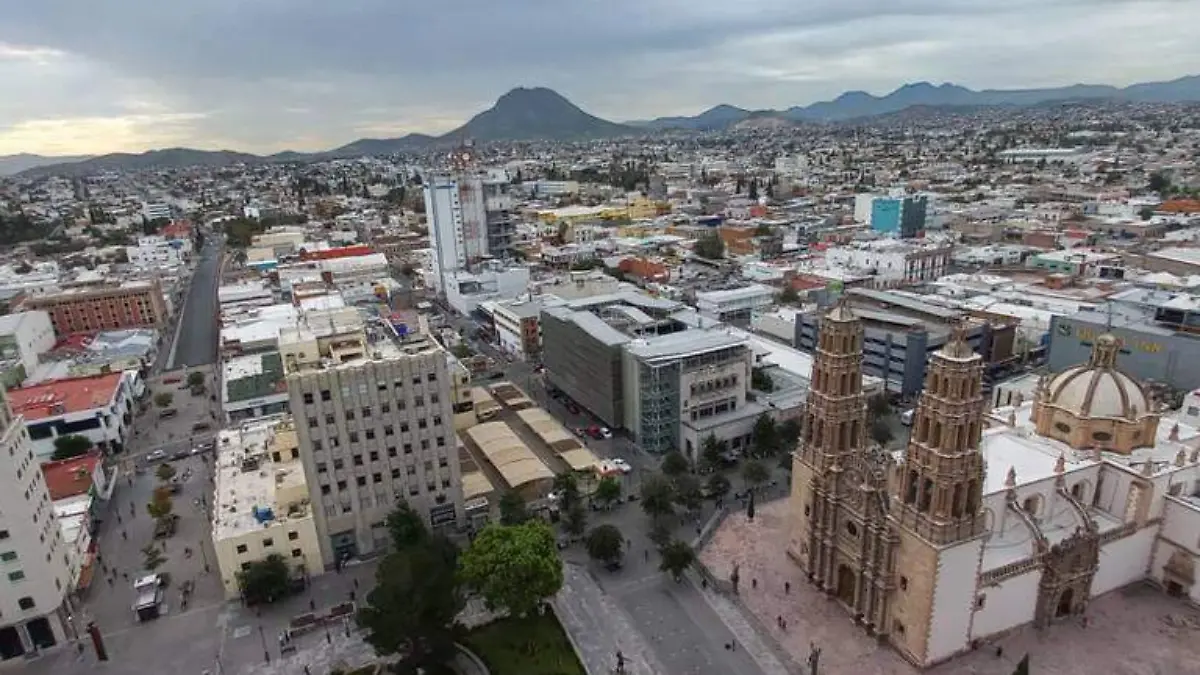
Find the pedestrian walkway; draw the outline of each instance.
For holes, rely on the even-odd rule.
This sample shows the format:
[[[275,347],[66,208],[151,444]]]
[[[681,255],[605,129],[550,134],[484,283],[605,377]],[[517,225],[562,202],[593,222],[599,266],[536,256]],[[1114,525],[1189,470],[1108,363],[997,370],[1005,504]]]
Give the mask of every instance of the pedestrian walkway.
[[[564,567],[564,580],[562,589],[550,602],[589,675],[610,675],[616,668],[616,655],[619,650],[625,656],[625,672],[629,675],[663,675],[667,672],[641,634],[632,624],[630,619],[599,586],[583,567],[568,562]]]
[[[790,675],[798,671],[797,667],[789,670],[765,641],[757,629],[750,622],[741,609],[729,599],[709,586],[698,583],[698,579],[689,579],[697,587],[707,603],[734,635],[743,649],[753,658],[765,675]]]

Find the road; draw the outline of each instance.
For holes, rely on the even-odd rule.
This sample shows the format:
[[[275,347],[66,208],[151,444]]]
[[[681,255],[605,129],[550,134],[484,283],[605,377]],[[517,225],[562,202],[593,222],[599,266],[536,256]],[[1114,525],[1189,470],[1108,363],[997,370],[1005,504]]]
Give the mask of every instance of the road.
[[[184,304],[180,311],[178,331],[174,337],[175,345],[167,365],[169,369],[210,364],[216,362],[218,334],[217,317],[217,291],[222,255],[222,249],[214,237],[209,237],[201,251]]]

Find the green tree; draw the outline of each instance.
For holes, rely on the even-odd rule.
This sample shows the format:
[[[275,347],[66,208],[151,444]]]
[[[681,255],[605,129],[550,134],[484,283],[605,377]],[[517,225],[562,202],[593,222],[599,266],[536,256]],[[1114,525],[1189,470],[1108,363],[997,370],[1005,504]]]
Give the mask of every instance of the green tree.
[[[85,454],[93,448],[94,444],[91,440],[84,436],[78,435],[67,435],[58,437],[54,441],[54,451],[51,459],[55,461],[70,459]]]
[[[391,539],[393,551],[405,551],[426,544],[430,536],[423,519],[405,500],[401,499],[387,516],[385,523]]]
[[[379,656],[399,656],[394,672],[400,673],[434,672],[453,658],[458,630],[455,619],[465,603],[453,559],[457,556],[452,543],[440,536],[429,536],[419,541],[408,539],[411,545],[386,555],[375,572],[376,585],[366,596],[364,605],[357,613],[357,624],[367,631],[366,640]]]
[[[891,407],[890,403],[885,395],[879,395],[871,398],[868,402],[868,414],[870,418],[875,419],[887,416],[891,411]]]
[[[794,418],[789,418],[779,425],[778,432],[780,442],[783,449],[790,451],[795,448],[800,438],[802,431],[801,425],[798,419]]]
[[[147,512],[154,519],[159,520],[171,516],[173,511],[173,503],[170,492],[166,487],[160,486],[153,491],[150,502],[147,505]]]
[[[174,398],[172,393],[168,392],[160,392],[154,396],[153,402],[160,408],[168,408],[172,403]]]
[[[1171,181],[1161,172],[1153,172],[1149,178],[1147,187],[1150,191],[1157,192],[1161,194],[1171,191]]]
[[[605,524],[594,528],[588,533],[585,543],[589,556],[607,564],[614,564],[623,558],[625,538],[616,526],[609,524]]]
[[[560,509],[566,512],[571,511],[574,507],[580,503],[580,493],[576,476],[573,472],[566,472],[555,476],[553,483],[553,490],[557,495]]]
[[[165,462],[160,464],[156,470],[155,474],[158,479],[164,483],[170,481],[176,474],[176,469],[169,463]]]
[[[459,342],[451,348],[451,353],[456,357],[460,359],[466,359],[473,355],[473,353],[469,345],[465,342]]]
[[[203,388],[205,384],[205,377],[203,373],[198,371],[193,371],[187,375],[187,385],[191,388]]]
[[[555,594],[562,586],[563,572],[553,532],[543,522],[529,521],[518,525],[508,526],[491,524],[482,530],[461,557],[460,564],[461,579],[467,586],[481,595],[490,608],[505,608],[513,617],[523,617],[534,611],[543,599]]]
[[[149,543],[140,550],[143,556],[142,567],[149,571],[153,571],[162,565],[166,563],[166,559],[162,552],[154,543]]]
[[[688,460],[679,452],[674,450],[669,452],[663,457],[660,468],[663,474],[670,476],[677,476],[688,472],[691,468]]]
[[[769,480],[770,473],[767,467],[761,462],[752,458],[743,465],[743,477],[746,482],[752,489],[756,489]]]
[[[674,478],[675,502],[687,511],[694,511],[700,508],[703,501],[703,493],[699,479],[691,474],[682,474]]]
[[[749,192],[748,197],[752,200],[758,200],[758,184],[757,179],[752,179],[749,188]]]
[[[606,476],[600,480],[596,486],[593,498],[604,507],[608,507],[617,502],[621,497],[622,489],[621,484],[614,476]]]
[[[575,502],[570,508],[566,510],[563,525],[565,531],[569,534],[576,537],[582,535],[586,529],[587,523],[587,512],[581,503]]]
[[[661,559],[659,569],[670,574],[676,582],[680,581],[683,573],[696,561],[696,555],[692,547],[685,542],[678,540],[671,540],[659,549]]]
[[[701,448],[701,465],[708,470],[714,471],[720,468],[723,464],[724,458],[724,454],[727,448],[726,442],[717,438],[714,434],[709,434],[702,443]]]
[[[796,304],[800,299],[799,293],[790,285],[789,285],[784,287],[784,288],[779,295],[778,299],[781,304]]]
[[[1142,221],[1146,221],[1150,220],[1154,214],[1154,210],[1151,206],[1146,206],[1139,210],[1139,215]]]
[[[771,457],[778,451],[780,444],[777,426],[770,414],[763,412],[756,420],[752,432],[752,439],[755,457]]]
[[[886,446],[894,437],[892,430],[885,420],[881,419],[875,419],[870,426],[870,433],[872,440],[881,445]]]
[[[502,525],[518,525],[525,522],[530,518],[524,498],[516,490],[509,490],[502,495],[499,503],[500,521]]]
[[[726,476],[720,473],[715,473],[709,476],[706,486],[709,494],[713,497],[717,499],[723,498],[731,489],[731,482]]]
[[[751,375],[751,387],[756,390],[767,393],[774,391],[775,387],[773,380],[770,375],[762,368],[753,368]]]
[[[247,605],[253,605],[274,602],[288,595],[290,583],[290,573],[284,558],[278,554],[270,554],[267,558],[250,563],[247,569],[238,572],[237,577],[242,594]]]
[[[642,509],[652,520],[656,521],[673,514],[674,490],[671,481],[662,475],[650,475],[643,480],[640,487],[640,499]]]

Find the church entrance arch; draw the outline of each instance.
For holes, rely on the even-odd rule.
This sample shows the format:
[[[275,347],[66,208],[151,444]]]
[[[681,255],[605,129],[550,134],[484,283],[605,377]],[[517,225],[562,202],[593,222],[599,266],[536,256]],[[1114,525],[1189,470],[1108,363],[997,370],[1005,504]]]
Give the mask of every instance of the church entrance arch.
[[[1067,588],[1060,596],[1056,612],[1056,618],[1063,618],[1071,615],[1073,611],[1073,602],[1074,594],[1073,589]]]
[[[838,566],[836,589],[836,597],[840,601],[848,606],[853,607],[855,603],[856,583],[856,574],[846,563]]]

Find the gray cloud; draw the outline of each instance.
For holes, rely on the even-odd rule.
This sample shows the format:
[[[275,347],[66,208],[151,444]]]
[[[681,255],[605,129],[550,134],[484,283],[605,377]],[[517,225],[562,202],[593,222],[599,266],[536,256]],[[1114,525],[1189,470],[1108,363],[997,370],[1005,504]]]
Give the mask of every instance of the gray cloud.
[[[0,103],[0,153],[6,152],[5,129],[38,120],[136,118],[136,128],[153,126],[155,115],[169,115],[180,143],[261,150],[331,146],[360,136],[446,130],[517,84],[552,86],[594,113],[617,119],[695,112],[721,101],[751,107],[787,107],[859,88],[882,92],[913,80],[952,81],[975,87],[1056,85],[1078,81],[1122,83],[1183,75],[1200,60],[1200,49],[1186,29],[1200,18],[1200,3],[1141,0],[904,0],[750,0],[738,3],[703,0],[509,1],[449,0],[424,4],[392,0],[108,0],[37,0],[0,8],[0,79],[21,94]],[[119,141],[137,144],[138,131]]]

